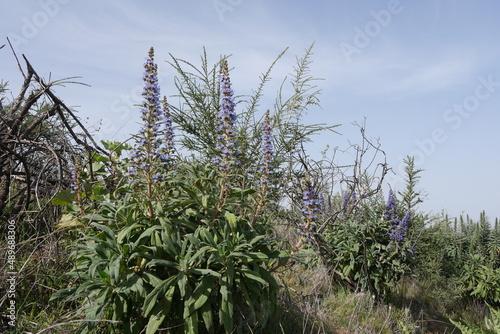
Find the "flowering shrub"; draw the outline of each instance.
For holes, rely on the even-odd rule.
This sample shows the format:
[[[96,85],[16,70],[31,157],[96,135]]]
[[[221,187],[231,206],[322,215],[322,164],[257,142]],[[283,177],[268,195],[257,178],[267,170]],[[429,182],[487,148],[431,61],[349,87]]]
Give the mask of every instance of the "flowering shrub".
[[[409,212],[402,219],[398,219],[398,213],[396,200],[392,191],[389,192],[388,200],[382,215],[375,205],[364,205],[363,201],[356,199],[356,193],[352,191],[344,193],[341,207],[342,211],[339,215],[337,220],[327,225],[322,235],[327,243],[330,250],[329,265],[339,273],[338,279],[348,285],[353,290],[367,290],[374,295],[382,297],[386,296],[393,284],[398,281],[401,276],[409,273],[413,252],[411,245],[405,240],[406,232],[409,226],[411,216]]]
[[[232,170],[237,153],[232,135],[235,121],[234,106],[226,62],[222,67],[220,124],[217,146],[220,154],[215,164],[206,165],[176,161],[176,166],[172,169],[173,138],[172,125],[165,100],[161,109],[152,48],[146,63],[144,98],[142,113],[143,126],[128,158],[96,156],[93,166],[103,172],[102,182],[91,186],[99,195],[94,202],[74,210],[73,215],[87,224],[82,242],[72,256],[77,265],[68,275],[75,280],[72,287],[58,291],[51,298],[80,302],[87,321],[80,327],[81,332],[104,332],[153,333],[162,328],[181,327],[185,333],[198,333],[202,325],[208,333],[232,332],[236,327],[253,328],[265,325],[276,309],[278,285],[269,270],[277,259],[287,255],[280,252],[277,241],[267,236],[270,226],[263,211],[258,217],[252,203],[266,204],[255,189],[243,189],[236,186]],[[272,151],[267,144],[263,159],[262,186],[271,175]]]

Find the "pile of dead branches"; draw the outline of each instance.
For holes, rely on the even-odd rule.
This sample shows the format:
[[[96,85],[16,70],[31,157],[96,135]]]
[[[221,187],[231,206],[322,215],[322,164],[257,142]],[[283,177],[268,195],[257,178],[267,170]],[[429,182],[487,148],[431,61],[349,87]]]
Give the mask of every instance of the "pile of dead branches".
[[[26,57],[22,54],[24,69],[13,49],[12,51],[24,80],[18,94],[9,99],[5,97],[6,88],[4,84],[0,86],[0,132],[0,217],[7,219],[19,219],[29,212],[32,218],[34,213],[39,214],[50,207],[50,201],[61,189],[69,187],[76,159],[87,156],[97,151],[102,151],[74,113],[53,91],[53,86],[75,83],[72,78],[62,80],[45,82],[37,73]]]

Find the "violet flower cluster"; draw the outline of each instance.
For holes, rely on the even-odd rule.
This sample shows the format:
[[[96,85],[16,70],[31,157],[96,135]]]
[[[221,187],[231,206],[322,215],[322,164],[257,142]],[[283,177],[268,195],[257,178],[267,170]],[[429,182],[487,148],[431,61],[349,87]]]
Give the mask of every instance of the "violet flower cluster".
[[[229,171],[232,164],[235,163],[236,157],[239,153],[236,148],[236,141],[234,137],[234,128],[236,121],[235,104],[233,96],[234,93],[231,87],[227,62],[223,60],[220,78],[220,84],[221,96],[219,116],[219,124],[218,128],[219,134],[217,138],[216,151],[217,149],[219,155],[213,159],[213,162],[218,164],[221,171],[227,174]]]
[[[399,220],[397,225],[393,225],[392,229],[389,235],[390,239],[395,241],[402,242],[406,238],[409,227],[409,225],[411,217],[411,210],[408,210],[404,217],[400,221]]]
[[[383,215],[384,220],[388,221],[390,226],[389,238],[394,241],[401,242],[406,238],[409,227],[412,212],[409,209],[403,218],[404,219],[398,219],[398,215],[397,206],[393,191],[390,189],[387,203],[386,208]]]
[[[353,190],[349,191],[351,192],[345,191],[343,197],[341,207],[341,212],[339,216],[339,218],[343,219],[347,219],[348,218],[350,213],[353,212],[356,204],[357,199],[356,192]]]
[[[170,111],[168,107],[167,100],[165,96],[163,99],[163,112],[164,130],[163,137],[164,135],[164,140],[162,144],[163,145],[162,150],[160,157],[161,161],[170,164],[172,160],[172,155],[174,151],[174,137],[175,137],[173,129],[173,122]]]
[[[129,174],[135,174],[139,169],[147,172],[151,171],[153,164],[158,162],[162,165],[170,163],[171,157],[173,150],[173,134],[172,121],[165,97],[162,108],[160,101],[160,88],[158,83],[157,70],[157,65],[154,61],[154,50],[152,47],[144,65],[145,71],[143,79],[144,83],[144,89],[142,95],[144,98],[141,111],[141,118],[143,125],[137,137],[138,149],[131,151],[131,161],[133,167],[129,168]],[[155,181],[161,179],[160,174],[154,174]],[[162,123],[164,128],[161,129]]]
[[[266,113],[262,127],[262,157],[260,162],[259,171],[261,176],[258,182],[258,187],[260,188],[262,196],[267,196],[269,193],[269,187],[273,180],[274,147],[273,144],[272,129],[270,124],[269,109]]]
[[[390,189],[389,192],[388,199],[385,210],[383,216],[384,219],[390,222],[392,222],[397,219],[397,207],[396,203],[392,189]]]
[[[312,234],[316,227],[316,222],[318,217],[317,213],[319,209],[319,202],[316,197],[316,194],[310,180],[305,179],[302,181],[303,195],[303,206],[302,210],[303,214],[303,222],[299,223],[297,231],[301,236],[306,237],[310,241]]]
[[[342,209],[346,209],[345,210],[352,208],[355,205],[357,200],[356,193],[353,189],[351,192],[345,192],[343,198],[342,205]]]
[[[318,200],[319,206],[319,211],[323,213],[326,213],[327,208],[326,207],[325,198],[323,192],[320,192],[319,195],[319,202]]]

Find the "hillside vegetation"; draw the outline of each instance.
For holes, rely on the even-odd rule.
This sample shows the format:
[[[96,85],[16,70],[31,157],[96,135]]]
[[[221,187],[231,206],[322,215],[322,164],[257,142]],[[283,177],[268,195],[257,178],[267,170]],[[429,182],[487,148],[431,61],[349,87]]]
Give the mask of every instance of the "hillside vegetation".
[[[360,135],[348,149],[325,150],[321,159],[315,159],[304,149],[316,133],[331,132],[334,144],[337,125],[305,123],[306,112],[319,104],[320,91],[310,70],[312,46],[298,59],[289,78],[285,80],[272,107],[261,107],[264,90],[282,53],[264,74],[251,96],[236,96],[233,90],[228,56],[211,65],[204,53],[199,66],[172,56],[168,63],[176,70],[175,87],[168,100],[161,94],[153,47],[145,62],[143,102],[139,108],[142,129],[124,142],[103,141],[97,144],[75,114],[54,93],[52,87],[75,80],[44,82],[25,58],[24,84],[16,99],[7,100],[8,85],[1,83],[0,162],[0,195],[2,283],[0,333],[385,333],[500,333],[500,228],[498,219],[490,220],[483,211],[478,222],[467,217],[453,218],[421,212],[419,205],[425,197],[418,184],[421,177],[433,172],[417,169],[412,156],[405,158],[405,188],[395,190],[384,178],[391,170],[380,142],[367,136],[365,123],[358,125]],[[339,155],[351,159],[346,165],[337,164]]]

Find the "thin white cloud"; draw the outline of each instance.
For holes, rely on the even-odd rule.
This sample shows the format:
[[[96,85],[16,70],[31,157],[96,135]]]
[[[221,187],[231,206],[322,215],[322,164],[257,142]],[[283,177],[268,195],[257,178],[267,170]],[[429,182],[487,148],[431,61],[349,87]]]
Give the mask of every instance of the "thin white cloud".
[[[453,54],[436,59],[429,57],[422,57],[418,55],[409,55],[397,50],[394,50],[373,55],[367,55],[358,59],[347,67],[344,60],[340,57],[333,58],[324,63],[329,79],[332,84],[355,92],[359,95],[368,96],[376,96],[387,99],[403,99],[430,94],[435,94],[467,84],[477,76],[479,59],[469,56],[466,52]]]

